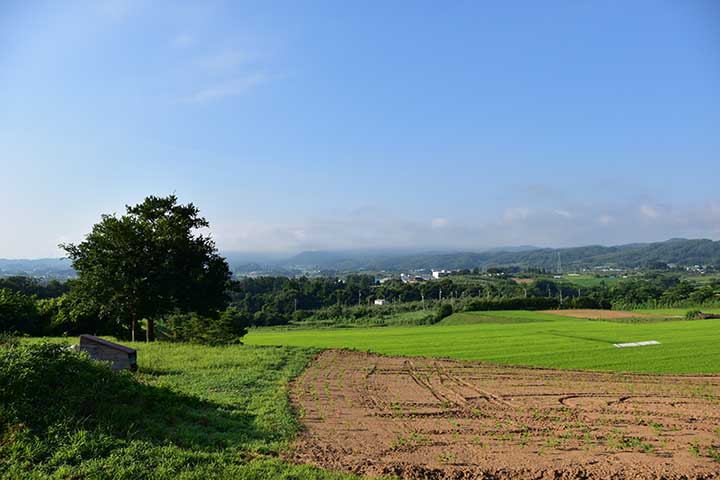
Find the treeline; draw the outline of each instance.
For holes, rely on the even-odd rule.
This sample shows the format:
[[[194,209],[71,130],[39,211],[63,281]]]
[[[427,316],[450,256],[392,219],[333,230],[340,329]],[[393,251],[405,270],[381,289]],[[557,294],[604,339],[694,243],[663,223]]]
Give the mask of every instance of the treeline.
[[[720,279],[703,285],[670,274],[652,273],[642,278],[625,279],[611,284],[601,282],[594,286],[580,286],[567,281],[540,279],[528,284],[519,284],[507,278],[489,278],[482,276],[446,277],[439,280],[416,283],[403,283],[394,279],[379,285],[371,275],[350,275],[346,279],[330,278],[296,278],[274,277],[248,278],[232,282],[231,292],[232,306],[246,314],[252,326],[283,325],[311,320],[326,320],[343,317],[358,319],[421,309],[437,309],[439,304],[448,303],[456,310],[494,310],[568,308],[637,308],[645,306],[697,306],[720,302]],[[376,299],[383,299],[386,304],[382,306],[373,305]]]
[[[370,275],[351,275],[343,279],[334,277],[312,278],[261,277],[230,280],[228,290],[229,308],[211,316],[179,312],[163,313],[154,318],[160,337],[172,340],[203,339],[209,344],[215,336],[211,332],[233,331],[241,333],[247,327],[319,322],[341,319],[356,321],[421,310],[436,312],[446,303],[454,310],[493,310],[575,308],[630,309],[646,306],[703,306],[720,302],[720,279],[701,284],[669,274],[652,273],[640,278],[624,279],[611,284],[601,283],[591,287],[581,287],[570,282],[551,279],[540,279],[528,284],[520,284],[505,278],[488,279],[482,276],[447,277],[439,280],[416,283],[405,283],[395,280],[379,283]],[[128,326],[102,313],[102,306],[84,297],[85,289],[77,288],[77,280],[43,285],[31,278],[14,278],[0,280],[0,331],[13,331],[30,335],[73,335],[83,333],[97,333],[127,338]],[[374,300],[384,299],[384,305],[375,305]]]
[[[404,283],[399,280],[390,280],[380,284],[372,275],[354,274],[342,279],[335,277],[301,278],[271,277],[247,278],[233,281],[230,288],[231,306],[250,315],[252,326],[282,325],[306,320],[311,316],[318,320],[344,316],[359,318],[383,315],[390,308],[395,312],[434,308],[436,303],[471,297],[511,297],[522,293],[523,289],[511,280],[505,279],[490,280],[479,277],[476,281],[459,283],[448,278],[433,281],[414,283]],[[385,306],[374,305],[375,300],[384,300]]]
[[[26,276],[8,276],[10,277],[0,278],[0,290],[6,289],[13,293],[20,293],[27,296],[34,296],[39,299],[44,299],[57,297],[70,291],[70,287],[69,283],[56,280],[52,280],[48,282],[42,282],[38,279]]]

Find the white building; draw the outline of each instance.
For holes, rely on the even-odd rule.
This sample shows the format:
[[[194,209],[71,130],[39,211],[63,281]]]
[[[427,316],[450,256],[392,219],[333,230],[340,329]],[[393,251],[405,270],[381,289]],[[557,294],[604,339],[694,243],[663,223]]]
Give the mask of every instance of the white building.
[[[384,299],[375,299],[374,302],[375,305],[377,305],[381,306],[386,304],[388,302]]]
[[[419,275],[402,273],[400,276],[402,282],[405,283],[414,283],[423,282],[427,280],[425,277]]]
[[[446,276],[450,275],[451,271],[442,269],[443,270],[432,270],[432,277],[436,279],[439,279]]]

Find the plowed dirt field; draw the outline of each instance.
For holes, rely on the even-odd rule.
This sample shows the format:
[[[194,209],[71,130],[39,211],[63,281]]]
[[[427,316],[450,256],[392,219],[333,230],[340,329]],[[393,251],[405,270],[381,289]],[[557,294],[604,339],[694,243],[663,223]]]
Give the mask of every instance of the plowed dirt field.
[[[290,452],[290,460],[363,475],[435,479],[647,479],[720,479],[720,376],[621,374],[520,367],[432,359],[392,357],[347,351],[325,350],[293,384],[291,398],[306,428]]]

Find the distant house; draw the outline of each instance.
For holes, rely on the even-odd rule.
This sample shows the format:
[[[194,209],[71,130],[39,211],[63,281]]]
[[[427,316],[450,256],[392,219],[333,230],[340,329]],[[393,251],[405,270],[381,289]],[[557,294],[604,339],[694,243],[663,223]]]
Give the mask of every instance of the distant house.
[[[427,279],[422,276],[413,274],[403,274],[405,273],[401,274],[401,281],[404,283],[417,283],[427,281],[425,280]]]
[[[378,305],[381,306],[387,304],[387,300],[383,299],[375,299],[374,301],[374,305]]]
[[[134,349],[90,335],[81,335],[79,349],[88,352],[91,358],[95,360],[111,362],[111,366],[112,370],[118,370],[129,369],[133,371],[137,369],[137,355]]]
[[[443,269],[441,270],[432,270],[432,277],[435,279],[439,279],[446,276],[450,275],[451,271]]]

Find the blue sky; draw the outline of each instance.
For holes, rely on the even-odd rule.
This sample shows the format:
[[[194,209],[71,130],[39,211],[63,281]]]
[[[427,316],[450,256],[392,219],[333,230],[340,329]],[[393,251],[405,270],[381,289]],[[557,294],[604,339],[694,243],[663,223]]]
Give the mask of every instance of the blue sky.
[[[58,256],[57,243],[80,240],[102,213],[116,212],[150,194],[177,193],[181,200],[194,202],[211,222],[213,234],[221,250],[291,252],[307,249],[391,247],[479,249],[504,245],[562,246],[660,240],[678,236],[720,239],[720,1],[672,1],[428,2],[418,1],[324,2],[108,0],[27,2],[11,0],[0,3],[0,221],[0,258]]]

